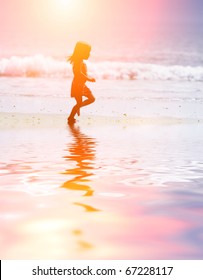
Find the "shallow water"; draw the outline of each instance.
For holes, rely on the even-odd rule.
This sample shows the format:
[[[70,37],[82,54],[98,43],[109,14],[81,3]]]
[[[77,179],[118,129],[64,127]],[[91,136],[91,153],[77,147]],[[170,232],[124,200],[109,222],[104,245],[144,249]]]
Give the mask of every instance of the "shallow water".
[[[202,124],[190,124],[186,123],[166,125],[151,124],[147,125],[114,124],[108,123],[98,126],[96,122],[90,124],[81,122],[72,127],[60,127],[46,129],[38,127],[6,130],[1,131],[1,151],[0,192],[1,258],[6,259],[41,259],[157,259],[202,259],[203,255],[203,201],[203,171]]]

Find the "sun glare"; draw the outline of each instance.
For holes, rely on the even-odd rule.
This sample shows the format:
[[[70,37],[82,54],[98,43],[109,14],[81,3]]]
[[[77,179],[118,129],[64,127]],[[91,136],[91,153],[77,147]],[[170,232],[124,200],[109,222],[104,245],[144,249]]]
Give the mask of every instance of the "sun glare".
[[[64,11],[65,13],[65,11],[73,9],[76,3],[76,1],[72,0],[53,0],[54,8],[54,9],[59,10],[63,12]]]
[[[67,8],[72,4],[74,3],[74,0],[57,0],[55,1],[57,6],[63,9],[66,8]]]
[[[53,13],[57,14],[60,17],[66,16],[71,17],[79,12],[81,4],[84,2],[80,0],[52,0],[52,5]]]

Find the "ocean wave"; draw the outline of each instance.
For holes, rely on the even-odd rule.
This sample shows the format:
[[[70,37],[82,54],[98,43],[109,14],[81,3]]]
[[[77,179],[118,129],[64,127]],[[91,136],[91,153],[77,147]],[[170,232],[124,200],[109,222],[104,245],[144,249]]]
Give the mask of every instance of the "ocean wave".
[[[33,56],[24,56],[26,57],[13,56],[9,58],[2,58],[0,61],[0,76],[11,77],[65,77],[69,76],[71,74],[71,70],[70,67],[67,67],[67,63],[64,61],[60,61],[55,59],[51,57],[46,57],[42,55],[37,55]]]
[[[190,66],[172,65],[164,65],[129,62],[105,61],[101,62],[87,62],[88,66],[89,74],[95,77],[95,78],[111,80],[165,80],[203,81],[203,67],[201,66],[194,67]],[[36,55],[34,56],[27,56],[23,57],[17,56],[13,56],[9,58],[4,58],[0,59],[0,76],[7,77],[53,77],[72,78],[72,72],[71,65],[65,61],[58,60],[51,57],[47,57],[42,55]]]

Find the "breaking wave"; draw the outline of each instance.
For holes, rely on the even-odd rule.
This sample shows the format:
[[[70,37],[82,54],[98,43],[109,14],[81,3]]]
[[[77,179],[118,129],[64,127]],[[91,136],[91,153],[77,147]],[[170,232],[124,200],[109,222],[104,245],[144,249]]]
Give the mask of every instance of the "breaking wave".
[[[203,81],[203,66],[194,67],[192,66],[170,65],[164,65],[152,64],[128,62],[104,61],[102,62],[87,62],[88,66],[89,74],[94,76],[96,78],[113,80],[166,80]],[[34,56],[27,56],[23,57],[17,56],[13,56],[9,58],[4,58],[0,59],[0,76],[7,77],[51,77],[72,78],[72,72],[71,65],[65,61],[58,60],[51,57],[47,57],[42,55],[36,55]]]

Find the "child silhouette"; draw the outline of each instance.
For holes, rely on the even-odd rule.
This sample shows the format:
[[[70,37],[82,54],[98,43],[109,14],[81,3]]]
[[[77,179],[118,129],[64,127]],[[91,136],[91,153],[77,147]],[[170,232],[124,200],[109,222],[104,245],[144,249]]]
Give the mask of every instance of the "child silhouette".
[[[77,42],[73,53],[68,59],[68,60],[73,66],[73,73],[74,75],[71,87],[71,97],[75,98],[76,102],[76,104],[72,109],[70,114],[68,118],[68,124],[72,124],[76,122],[76,119],[74,118],[76,114],[80,115],[80,108],[88,105],[94,102],[95,98],[92,93],[90,89],[85,85],[86,81],[93,82],[95,82],[95,79],[88,76],[86,64],[82,61],[88,59],[90,55],[91,47],[90,45],[84,42]],[[87,98],[83,102],[83,96]]]

